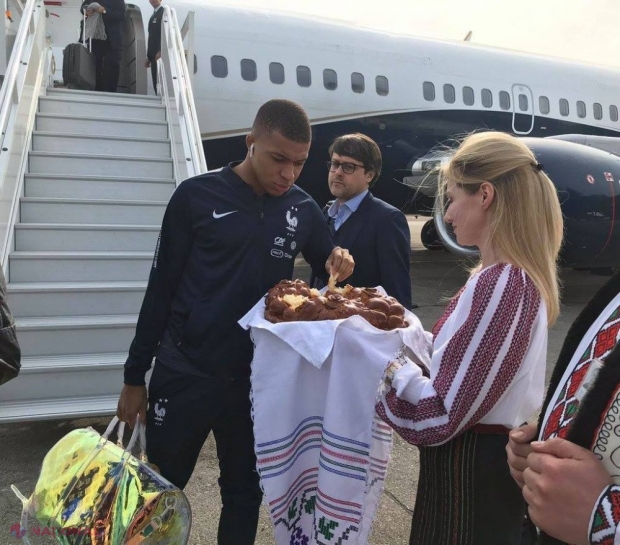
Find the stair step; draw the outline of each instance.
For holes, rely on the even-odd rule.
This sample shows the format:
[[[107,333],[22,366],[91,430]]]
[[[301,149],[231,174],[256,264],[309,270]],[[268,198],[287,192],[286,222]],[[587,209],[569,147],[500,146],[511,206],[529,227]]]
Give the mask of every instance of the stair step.
[[[32,151],[63,152],[70,149],[72,153],[92,153],[121,156],[171,158],[170,140],[165,139],[145,138],[112,136],[75,135],[58,132],[52,132],[34,131],[32,135]]]
[[[128,349],[135,333],[135,327],[137,320],[137,315],[121,315],[26,317],[16,318],[15,322],[18,336],[23,356],[43,356],[69,354],[120,352]]]
[[[96,115],[100,117],[121,118],[131,120],[166,121],[166,111],[163,105],[155,103],[147,103],[124,98],[122,94],[117,97],[81,96],[59,96],[39,97],[39,113],[46,113],[91,116]]]
[[[162,100],[161,97],[150,95],[141,95],[125,93],[116,93],[62,88],[46,88],[46,96],[50,96],[66,98],[80,98],[104,100],[110,100],[115,101],[120,99],[124,101],[131,101],[149,103],[162,104]]]
[[[167,203],[158,201],[152,202],[145,201],[54,199],[46,199],[23,197],[20,201],[20,218],[23,223],[66,223],[68,218],[73,224],[110,224],[133,225],[145,225],[152,226],[161,224]]]
[[[43,174],[25,174],[24,191],[26,197],[88,199],[105,198],[111,195],[120,200],[135,200],[168,201],[176,186],[172,179],[152,178],[103,177],[89,176],[74,176]]]
[[[9,283],[7,287],[8,297],[13,315],[17,318],[48,316],[69,316],[137,314],[141,306],[146,288],[146,281],[122,282],[63,282]]]
[[[123,380],[123,367],[127,354],[126,352],[29,357],[22,358],[22,369],[19,376],[11,381],[11,388],[0,388],[0,423],[9,422],[72,417],[92,416],[115,413]]]
[[[17,223],[15,227],[15,248],[19,251],[141,251],[154,250],[160,228],[159,225],[100,225],[33,223]]]
[[[127,176],[133,178],[173,178],[173,164],[172,159],[97,155],[91,154],[80,154],[30,151],[28,159],[29,166],[28,173],[101,176],[105,177],[112,176]]]
[[[168,138],[168,126],[166,122],[137,120],[129,120],[122,118],[110,118],[91,116],[76,116],[60,114],[49,114],[37,113],[35,120],[35,128],[39,131],[61,132],[75,134],[86,134],[104,136],[120,136],[144,138]]]
[[[31,386],[22,378],[18,378],[12,381],[12,390],[17,393],[24,392],[19,401],[4,401],[0,392],[0,423],[8,423],[72,418],[87,418],[106,415],[115,415],[120,392],[118,388],[116,394],[106,395],[97,395],[99,391],[93,392],[91,396],[86,395],[82,397],[44,398],[39,397],[45,394],[49,395],[48,381],[38,381],[38,390]],[[77,373],[75,377],[79,387],[93,380],[93,374]],[[112,380],[108,379],[110,383],[122,382],[123,378],[122,371],[118,371]],[[100,377],[97,377],[98,390],[104,388]],[[67,380],[63,377],[58,377],[64,379],[64,386],[67,387]],[[40,396],[36,395],[37,390],[41,392]],[[29,386],[22,386],[25,382]],[[27,396],[32,396],[30,400]]]
[[[15,251],[9,255],[9,282],[48,282],[147,281],[153,257],[154,252],[28,252]]]

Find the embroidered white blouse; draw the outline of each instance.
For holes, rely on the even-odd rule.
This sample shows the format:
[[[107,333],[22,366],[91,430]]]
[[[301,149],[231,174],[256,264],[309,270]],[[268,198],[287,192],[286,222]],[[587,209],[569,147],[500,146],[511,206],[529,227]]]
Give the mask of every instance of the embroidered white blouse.
[[[419,445],[439,445],[478,423],[500,425],[512,428],[526,422],[541,404],[543,399],[547,344],[547,317],[546,306],[534,284],[524,271],[509,264],[501,263],[483,269],[470,278],[459,294],[452,300],[433,331],[430,377],[424,376],[421,368],[409,360],[394,374],[391,387],[377,403],[377,413],[408,442]]]

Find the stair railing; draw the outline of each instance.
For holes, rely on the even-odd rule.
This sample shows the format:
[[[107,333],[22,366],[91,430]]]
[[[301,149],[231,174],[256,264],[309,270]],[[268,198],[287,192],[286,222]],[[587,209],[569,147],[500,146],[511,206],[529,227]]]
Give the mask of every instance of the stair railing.
[[[187,178],[206,172],[207,168],[195,107],[191,82],[192,80],[185,56],[185,51],[175,9],[165,5],[162,24],[161,57],[158,61],[158,86],[166,108],[171,143],[175,177],[177,185]],[[189,26],[190,44],[193,40],[193,11],[188,14]]]
[[[23,182],[31,140],[38,100],[41,89],[47,82],[44,76],[48,62],[48,55],[45,31],[45,8],[42,0],[28,0],[26,3],[0,93],[0,258],[4,274],[8,279],[8,255],[14,248],[14,227],[19,218],[19,201],[23,191]]]

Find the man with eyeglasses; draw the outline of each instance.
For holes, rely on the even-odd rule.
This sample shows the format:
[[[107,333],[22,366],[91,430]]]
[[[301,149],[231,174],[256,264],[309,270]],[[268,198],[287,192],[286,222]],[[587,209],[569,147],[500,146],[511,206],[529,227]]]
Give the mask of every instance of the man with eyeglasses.
[[[417,308],[412,302],[410,271],[410,253],[411,249],[410,232],[405,215],[399,210],[372,195],[370,191],[380,176],[382,165],[381,151],[375,141],[363,134],[357,133],[337,137],[329,149],[331,160],[327,162],[329,172],[328,182],[331,193],[336,198],[323,209],[336,245],[347,249],[355,259],[356,268],[346,282],[356,287],[368,287],[381,286],[407,308]],[[318,287],[322,286],[321,281],[313,278],[311,282]]]

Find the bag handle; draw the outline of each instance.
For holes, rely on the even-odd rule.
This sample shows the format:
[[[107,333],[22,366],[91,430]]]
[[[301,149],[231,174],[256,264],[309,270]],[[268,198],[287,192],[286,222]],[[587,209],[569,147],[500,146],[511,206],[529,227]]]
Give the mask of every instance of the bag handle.
[[[122,448],[126,453],[130,453],[139,439],[140,449],[140,456],[142,461],[147,461],[146,452],[146,442],[145,427],[142,423],[138,414],[130,440],[126,447],[123,447],[123,438],[125,422],[120,421],[116,415],[110,423],[102,436],[105,440],[109,440],[109,437],[118,424],[117,437],[117,445]]]
[[[92,38],[90,38],[89,43],[89,47],[87,47],[86,42],[86,35],[85,37],[86,29],[86,9],[84,9],[83,14],[82,36],[82,44],[88,51],[92,53]]]

